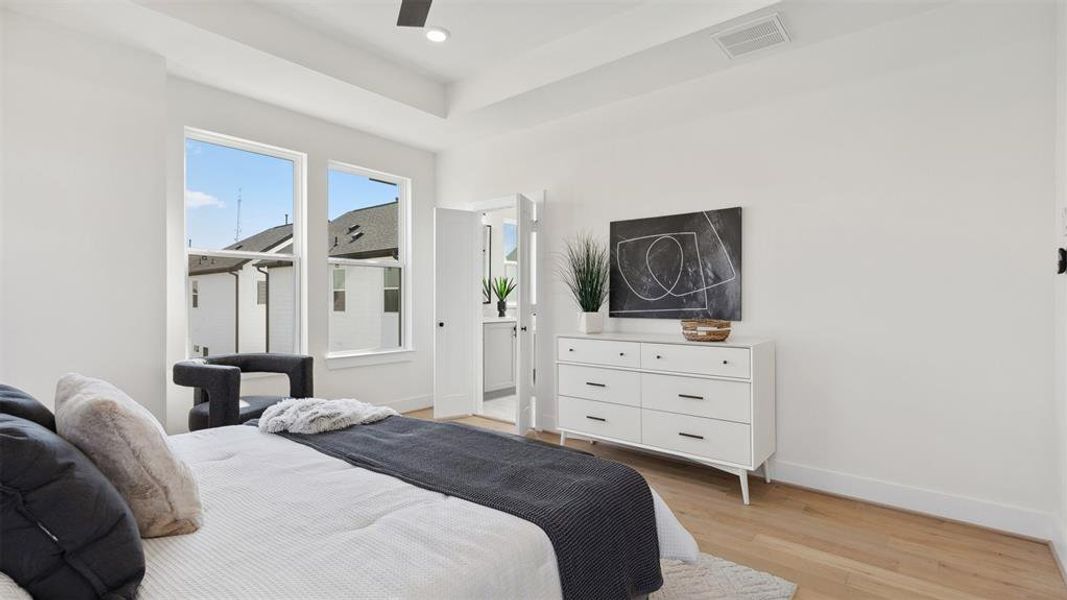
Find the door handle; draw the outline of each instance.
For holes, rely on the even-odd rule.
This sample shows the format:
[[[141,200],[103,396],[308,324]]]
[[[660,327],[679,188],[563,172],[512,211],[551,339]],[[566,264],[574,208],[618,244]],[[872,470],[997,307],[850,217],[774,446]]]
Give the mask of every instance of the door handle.
[[[703,436],[681,432],[679,434],[680,436],[695,439],[703,440],[705,436]]]
[[[679,397],[682,398],[698,400],[702,400],[705,399],[701,396],[686,394],[678,394]]]
[[[591,382],[586,382],[586,385],[596,387],[605,388],[607,384]]]
[[[598,417],[592,416],[587,415],[586,418],[592,420],[602,422],[606,422],[606,419]]]

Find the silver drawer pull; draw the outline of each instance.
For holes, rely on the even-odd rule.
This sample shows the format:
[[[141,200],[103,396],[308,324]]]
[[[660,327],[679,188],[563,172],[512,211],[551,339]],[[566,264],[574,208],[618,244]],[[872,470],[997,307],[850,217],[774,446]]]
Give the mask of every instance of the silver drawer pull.
[[[698,400],[702,400],[705,399],[701,396],[686,394],[678,394],[679,397],[682,398]]]
[[[703,436],[681,432],[679,434],[680,436],[695,439],[703,440],[705,436]]]
[[[593,382],[588,382],[587,380],[586,385],[595,387],[599,387],[603,388],[606,387],[606,384]]]
[[[592,416],[587,415],[586,418],[592,420],[602,422],[606,422],[606,420],[607,419],[598,417]]]

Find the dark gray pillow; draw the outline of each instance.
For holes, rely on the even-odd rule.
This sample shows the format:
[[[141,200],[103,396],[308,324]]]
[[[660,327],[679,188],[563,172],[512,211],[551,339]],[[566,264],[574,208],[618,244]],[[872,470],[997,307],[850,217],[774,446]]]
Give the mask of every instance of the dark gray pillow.
[[[144,554],[135,519],[120,494],[88,458],[72,445],[37,423],[0,413],[0,569],[37,599],[133,599],[145,572]]]
[[[25,392],[9,385],[0,384],[0,414],[7,414],[35,422],[52,431],[56,432],[56,423],[53,413],[46,407],[34,398]]]

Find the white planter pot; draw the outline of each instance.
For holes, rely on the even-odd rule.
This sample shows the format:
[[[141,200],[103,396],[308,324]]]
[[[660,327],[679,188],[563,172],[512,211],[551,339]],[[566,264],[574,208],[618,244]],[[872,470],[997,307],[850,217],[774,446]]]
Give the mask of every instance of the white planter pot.
[[[594,334],[603,332],[603,317],[601,313],[597,312],[584,312],[579,314],[578,328],[581,333]]]

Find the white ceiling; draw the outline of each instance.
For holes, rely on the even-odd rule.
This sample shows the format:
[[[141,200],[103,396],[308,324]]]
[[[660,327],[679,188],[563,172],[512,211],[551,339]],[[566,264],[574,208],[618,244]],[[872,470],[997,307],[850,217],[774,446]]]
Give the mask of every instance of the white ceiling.
[[[533,126],[714,75],[719,72],[883,23],[943,4],[946,0],[582,0],[434,0],[427,23],[450,29],[453,37],[442,45],[428,42],[420,30],[395,27],[399,0],[109,0],[77,1],[1,0],[9,8],[163,55],[172,74],[434,151]],[[771,11],[779,13],[792,40],[791,44],[730,62],[710,35]]]
[[[453,35],[447,43],[437,44],[427,41],[422,30],[395,26],[399,0],[368,0],[356,2],[320,1],[264,3],[269,8],[298,22],[422,72],[437,80],[448,83],[473,76],[490,66],[505,62],[527,51],[576,32],[588,26],[639,4],[639,0],[623,0],[571,2],[559,1],[539,2],[508,0],[436,0],[432,5],[426,25],[446,28]]]

